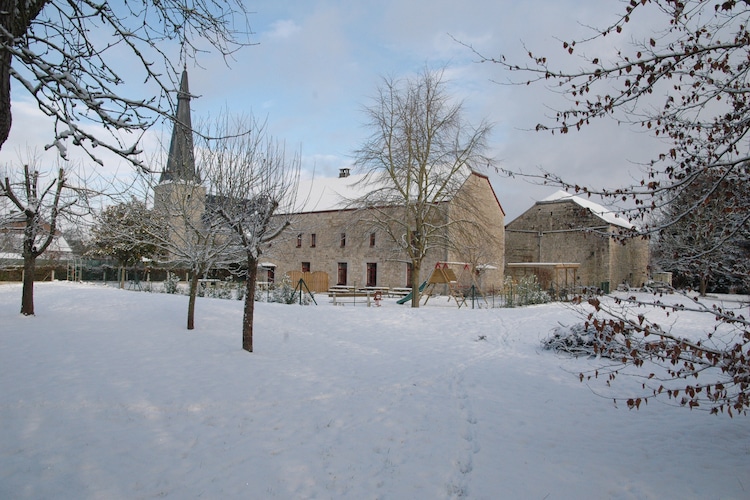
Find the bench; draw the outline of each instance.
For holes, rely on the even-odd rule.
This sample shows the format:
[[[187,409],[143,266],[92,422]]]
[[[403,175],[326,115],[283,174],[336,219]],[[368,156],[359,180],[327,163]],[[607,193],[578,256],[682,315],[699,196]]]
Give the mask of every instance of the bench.
[[[371,305],[371,301],[374,293],[369,292],[347,291],[342,291],[338,292],[329,290],[329,297],[331,297],[333,305],[342,305],[349,303],[355,305],[358,301],[362,303],[366,302],[368,307]]]

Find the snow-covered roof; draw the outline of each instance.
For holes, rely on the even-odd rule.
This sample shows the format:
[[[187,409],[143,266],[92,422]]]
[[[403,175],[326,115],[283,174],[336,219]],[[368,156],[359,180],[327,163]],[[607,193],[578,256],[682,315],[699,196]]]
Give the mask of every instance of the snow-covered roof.
[[[349,175],[331,178],[317,178],[300,181],[297,194],[298,201],[295,206],[295,212],[300,213],[329,211],[347,209],[352,200],[357,199],[382,186],[378,180],[372,177],[367,178],[367,174],[353,174]],[[465,178],[456,178],[463,182],[474,172],[468,168],[458,171],[463,174]]]
[[[48,250],[62,253],[67,254],[72,254],[73,251],[69,244],[63,235],[57,235],[53,240]]]
[[[13,211],[0,218],[0,229],[3,229],[3,235],[5,246],[10,245],[11,248],[22,248],[23,231],[26,223],[26,216],[23,212]],[[56,230],[55,236],[52,242],[48,248],[48,251],[64,254],[72,254],[73,250],[65,238],[59,230]],[[37,236],[37,244],[46,237],[46,232],[50,227],[47,222],[43,222],[43,233]],[[21,255],[13,253],[13,255]],[[12,258],[7,256],[5,258]]]
[[[563,190],[558,191],[540,201],[543,202],[552,202],[568,200],[572,201],[580,206],[588,209],[594,214],[608,223],[626,228],[632,228],[634,225],[616,213],[609,209],[588,199],[579,196],[573,195]]]
[[[43,259],[47,257],[47,253],[55,253],[61,256],[69,256],[73,254],[73,251],[66,239],[60,233],[54,237],[52,242],[45,253],[39,258]],[[4,243],[9,247],[5,250],[10,250],[17,249],[22,247],[22,235],[18,234],[12,234],[10,235],[4,235],[5,240]],[[23,255],[19,252],[15,252],[11,251],[0,254],[0,258],[9,259],[21,259]]]
[[[295,212],[301,213],[310,212],[316,212],[345,209],[349,201],[360,197],[367,193],[364,185],[361,181],[365,179],[365,174],[356,174],[344,177],[324,178],[317,178],[300,181],[298,189],[298,202],[295,207]]]

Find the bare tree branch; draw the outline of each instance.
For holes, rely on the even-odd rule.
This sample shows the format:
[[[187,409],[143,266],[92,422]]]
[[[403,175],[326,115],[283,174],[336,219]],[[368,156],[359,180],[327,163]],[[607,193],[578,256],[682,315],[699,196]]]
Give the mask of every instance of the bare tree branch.
[[[468,222],[448,218],[448,202],[453,201],[473,169],[482,169],[493,163],[485,154],[491,125],[484,121],[474,128],[464,121],[461,103],[453,102],[447,90],[442,71],[433,71],[426,68],[416,78],[400,80],[384,78],[372,103],[365,110],[371,135],[355,153],[355,165],[365,172],[362,189],[369,193],[351,203],[363,210],[362,215],[371,226],[377,227],[389,235],[398,253],[412,264],[412,290],[418,290],[422,263],[432,249],[456,247],[455,233],[450,228]],[[419,307],[420,295],[415,292],[412,296],[412,307]]]
[[[64,159],[69,145],[80,147],[97,163],[102,163],[95,148],[107,149],[143,169],[148,169],[137,157],[140,152],[138,144],[144,132],[159,119],[172,120],[172,95],[183,59],[170,54],[170,50],[180,50],[185,57],[194,58],[207,49],[218,52],[226,61],[240,48],[250,44],[246,10],[241,0],[202,0],[194,3],[183,0],[138,0],[121,4],[94,0],[39,0],[28,2],[1,0],[0,8],[0,148],[7,138],[11,127],[11,107],[10,80],[15,80],[33,97],[44,114],[54,119],[54,134],[47,148],[56,148]],[[129,97],[124,94],[123,86],[139,76],[149,97]],[[91,132],[90,123],[104,127],[104,132]]]
[[[639,128],[664,142],[665,150],[650,161],[640,182],[614,189],[579,185],[547,172],[531,174],[531,179],[615,200],[630,201],[634,206],[627,215],[630,221],[641,220],[640,228],[623,237],[655,236],[667,259],[705,279],[725,266],[737,270],[740,279],[746,282],[750,204],[747,186],[750,178],[750,3],[746,1],[646,0],[628,2],[617,20],[585,40],[561,42],[563,55],[554,60],[546,55],[527,53],[527,62],[514,62],[503,56],[491,58],[477,53],[481,61],[496,64],[509,74],[507,84],[542,84],[567,99],[549,120],[539,123],[536,130],[568,134],[608,117]],[[690,340],[643,319],[633,322],[625,311],[595,305],[599,315],[590,317],[601,340],[615,343],[616,349],[623,349],[622,365],[641,367],[647,362],[663,367],[666,379],[679,385],[694,376],[711,377],[708,382],[668,388],[669,397],[684,395],[679,402],[692,408],[707,403],[712,412],[745,413],[750,405],[750,334],[746,317],[729,309],[703,304],[699,298],[691,307],[715,318],[715,327],[699,340]],[[563,59],[606,37],[623,37],[631,23],[642,23],[645,15],[662,26],[639,40],[622,42],[612,57],[580,56],[577,70],[566,70]],[[650,306],[676,311],[688,306],[663,304],[656,296]],[[609,367],[602,370],[611,381],[618,374],[618,368]],[[623,302],[642,307],[645,302],[633,297]],[[627,405],[637,407],[641,399],[631,398]],[[626,324],[629,333],[619,338]],[[652,395],[662,394],[661,384]]]
[[[258,265],[260,257],[270,244],[291,222],[300,175],[300,154],[287,155],[284,144],[269,136],[263,123],[250,116],[233,117],[227,114],[205,128],[196,157],[196,164],[205,176],[208,191],[207,202],[207,215],[219,219],[236,245],[239,253],[243,254],[246,267],[246,289],[243,322],[243,349],[253,352],[253,327],[255,292]],[[220,139],[206,139],[216,136]]]

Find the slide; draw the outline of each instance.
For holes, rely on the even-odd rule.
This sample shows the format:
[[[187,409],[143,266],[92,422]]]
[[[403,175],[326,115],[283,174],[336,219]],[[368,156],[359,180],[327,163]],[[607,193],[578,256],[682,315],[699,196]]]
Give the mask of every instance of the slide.
[[[409,294],[402,298],[397,301],[398,304],[404,304],[409,301],[411,300],[413,291],[409,293]],[[423,291],[427,284],[427,280],[420,285],[419,290],[420,294]]]

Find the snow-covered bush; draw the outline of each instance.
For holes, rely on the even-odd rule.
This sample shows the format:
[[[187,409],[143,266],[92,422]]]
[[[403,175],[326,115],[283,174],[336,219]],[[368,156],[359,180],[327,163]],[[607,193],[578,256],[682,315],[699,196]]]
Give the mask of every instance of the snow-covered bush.
[[[233,292],[235,287],[229,282],[225,282],[220,288],[219,295],[218,293],[219,298],[226,299],[232,299],[234,294]]]
[[[269,301],[278,303],[293,304],[295,301],[297,296],[295,291],[291,284],[289,277],[285,275],[282,279],[281,283],[274,287]]]
[[[552,300],[550,296],[546,291],[542,290],[541,285],[538,283],[536,275],[526,276],[520,279],[517,285],[517,295],[519,298],[520,305],[527,305],[548,303]]]
[[[232,288],[231,283],[215,281],[211,282],[202,281],[199,285],[197,293],[198,297],[204,297],[226,299],[232,299]]]
[[[510,307],[539,304],[547,303],[552,301],[551,297],[546,291],[542,290],[541,286],[538,282],[536,276],[533,275],[529,276],[525,276],[516,282],[509,276],[505,278],[504,285],[504,303],[505,307]]]
[[[627,329],[624,334],[615,332],[612,326],[608,325],[599,326],[599,330],[594,324],[586,323],[579,323],[569,326],[559,326],[553,329],[551,335],[542,341],[542,347],[547,350],[563,352],[577,356],[595,356],[610,357],[623,353],[626,345],[626,340],[630,335]]]
[[[173,272],[168,272],[166,278],[163,283],[163,289],[164,293],[173,294],[178,293],[178,287],[179,279],[176,274],[172,273]]]
[[[299,293],[302,293],[301,291],[294,289],[288,276],[284,275],[280,283],[276,284],[267,300],[271,302],[290,304],[300,303],[300,298]],[[303,293],[301,300],[302,305],[309,305],[311,302],[311,298],[309,294]],[[259,296],[260,294],[256,293],[256,300],[259,300]]]

